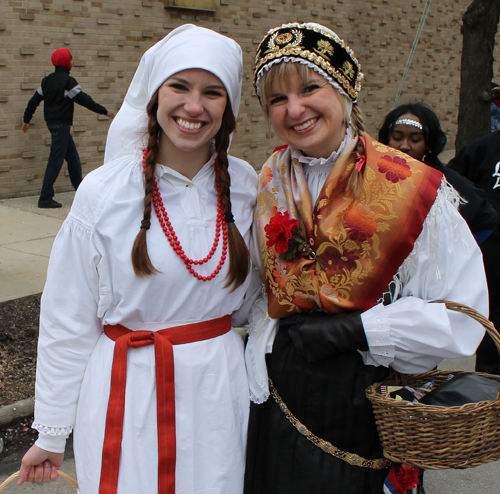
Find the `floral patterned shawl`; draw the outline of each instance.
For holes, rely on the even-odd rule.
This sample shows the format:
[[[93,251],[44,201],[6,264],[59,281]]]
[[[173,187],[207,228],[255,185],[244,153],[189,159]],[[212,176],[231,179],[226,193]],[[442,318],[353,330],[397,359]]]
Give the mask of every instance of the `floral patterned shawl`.
[[[299,312],[318,309],[331,313],[358,309],[364,311],[374,306],[381,297],[400,266],[410,253],[436,196],[443,174],[397,150],[381,144],[366,135],[366,158],[363,191],[359,200],[345,190],[345,185],[355,166],[356,155],[352,153],[358,138],[348,146],[327,177],[314,208],[312,202],[302,164],[291,158],[290,148],[277,150],[265,164],[260,174],[258,194],[254,220],[259,243],[263,256],[263,267],[261,271],[268,295],[268,313],[273,318],[281,318]],[[314,255],[304,257],[298,253],[289,260],[291,250],[286,256],[278,244],[269,246],[271,227],[266,228],[273,217],[277,220],[288,217],[299,221],[296,230],[308,243]]]

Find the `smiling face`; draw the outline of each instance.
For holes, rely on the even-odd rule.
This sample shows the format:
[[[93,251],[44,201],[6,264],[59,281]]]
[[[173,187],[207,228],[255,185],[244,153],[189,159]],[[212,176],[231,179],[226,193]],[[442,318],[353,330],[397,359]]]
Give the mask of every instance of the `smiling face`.
[[[326,79],[310,68],[307,69],[307,79],[302,78],[297,69],[293,66],[288,79],[281,78],[274,83],[266,98],[265,105],[268,110],[268,115],[276,135],[287,144],[299,149],[307,156],[327,158],[338,149],[346,133],[346,126],[344,122],[344,110],[338,92]]]
[[[421,161],[426,153],[426,147],[425,136],[423,130],[415,126],[402,123],[394,126],[390,133],[388,145],[403,152],[420,161]],[[408,113],[398,117],[397,121],[404,120],[409,120],[421,124],[419,118],[413,114]]]
[[[194,152],[206,161],[210,148],[210,141],[217,133],[221,127],[223,115],[227,102],[227,92],[221,81],[213,74],[202,69],[189,69],[177,73],[167,79],[159,89],[158,98],[157,120],[162,129],[160,144],[160,155],[172,157],[187,153],[191,156]]]

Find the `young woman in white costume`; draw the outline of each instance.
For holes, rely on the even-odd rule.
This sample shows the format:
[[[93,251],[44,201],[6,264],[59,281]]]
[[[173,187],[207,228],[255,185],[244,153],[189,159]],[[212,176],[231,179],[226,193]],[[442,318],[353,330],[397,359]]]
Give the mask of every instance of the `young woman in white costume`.
[[[227,154],[240,102],[242,71],[241,49],[237,43],[213,31],[191,25],[180,26],[145,53],[108,137],[106,164],[88,175],[80,186],[71,211],[55,241],[42,301],[34,425],[40,437],[22,460],[20,481],[53,481],[62,462],[66,438],[74,429],[74,447],[80,493],[159,494],[234,494],[242,491],[249,400],[241,336],[232,328],[231,315],[241,307],[250,281],[247,243],[258,180],[252,166]]]
[[[405,154],[378,143],[365,133],[357,102],[362,76],[359,63],[351,49],[331,30],[321,25],[292,23],[270,30],[259,45],[255,61],[254,82],[263,108],[277,136],[287,145],[277,149],[262,168],[253,229],[267,294],[254,310],[246,352],[252,403],[249,426],[245,494],[377,494],[382,492],[388,465],[383,456],[370,402],[365,397],[365,388],[388,375],[388,366],[404,373],[420,373],[435,367],[442,359],[473,354],[484,333],[482,326],[466,316],[447,310],[443,304],[429,302],[445,299],[470,305],[487,315],[488,300],[482,259],[475,240],[450,200],[458,204],[456,192],[442,179],[442,174]]]

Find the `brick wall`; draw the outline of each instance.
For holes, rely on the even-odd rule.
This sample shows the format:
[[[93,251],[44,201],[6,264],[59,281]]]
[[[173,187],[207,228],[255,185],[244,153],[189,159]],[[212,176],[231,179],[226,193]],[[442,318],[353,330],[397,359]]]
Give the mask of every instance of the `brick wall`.
[[[0,198],[39,194],[50,146],[50,135],[45,125],[42,108],[37,109],[28,136],[23,136],[20,130],[25,106],[43,77],[52,71],[50,57],[54,49],[67,46],[73,54],[74,66],[71,72],[86,93],[115,113],[119,108],[141,56],[147,49],[177,26],[189,22],[213,29],[233,38],[242,46],[244,57],[243,94],[236,133],[230,153],[245,159],[258,169],[279,142],[272,136],[252,88],[252,64],[256,47],[267,30],[284,22],[315,21],[329,26],[352,47],[361,63],[365,78],[359,100],[366,117],[369,133],[375,135],[383,117],[392,107],[426,0],[397,1],[381,0],[366,1],[358,0],[221,0],[221,10],[215,13],[165,8],[161,0],[134,0],[95,2],[84,0],[3,0],[0,8]],[[435,109],[449,138],[448,150],[453,148],[457,120],[462,37],[460,33],[461,17],[471,0],[441,0],[433,3],[399,102],[404,103],[411,99],[425,101]],[[74,134],[85,174],[102,164],[109,119],[75,105]],[[72,190],[67,173],[63,170],[56,184],[56,192]],[[495,74],[499,74],[500,67],[495,64]]]

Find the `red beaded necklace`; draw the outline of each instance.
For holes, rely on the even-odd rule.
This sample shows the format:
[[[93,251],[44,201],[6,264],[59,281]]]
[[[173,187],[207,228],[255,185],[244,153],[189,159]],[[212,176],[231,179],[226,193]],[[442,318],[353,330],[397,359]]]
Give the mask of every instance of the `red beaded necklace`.
[[[214,165],[216,190],[218,195],[217,206],[217,215],[215,239],[212,247],[207,257],[201,260],[194,260],[187,257],[175,233],[165,208],[157,182],[156,177],[154,177],[153,203],[158,219],[165,234],[171,246],[176,253],[184,262],[186,267],[193,276],[202,281],[208,281],[214,278],[220,271],[224,263],[227,256],[227,247],[228,243],[227,228],[221,197],[221,187],[220,183],[218,162],[216,158]],[[223,244],[221,259],[215,270],[208,276],[202,276],[193,269],[193,265],[201,265],[208,262],[213,256],[217,248],[219,242],[221,230],[222,230]],[[145,173],[147,151],[145,149],[143,157],[143,168]]]

